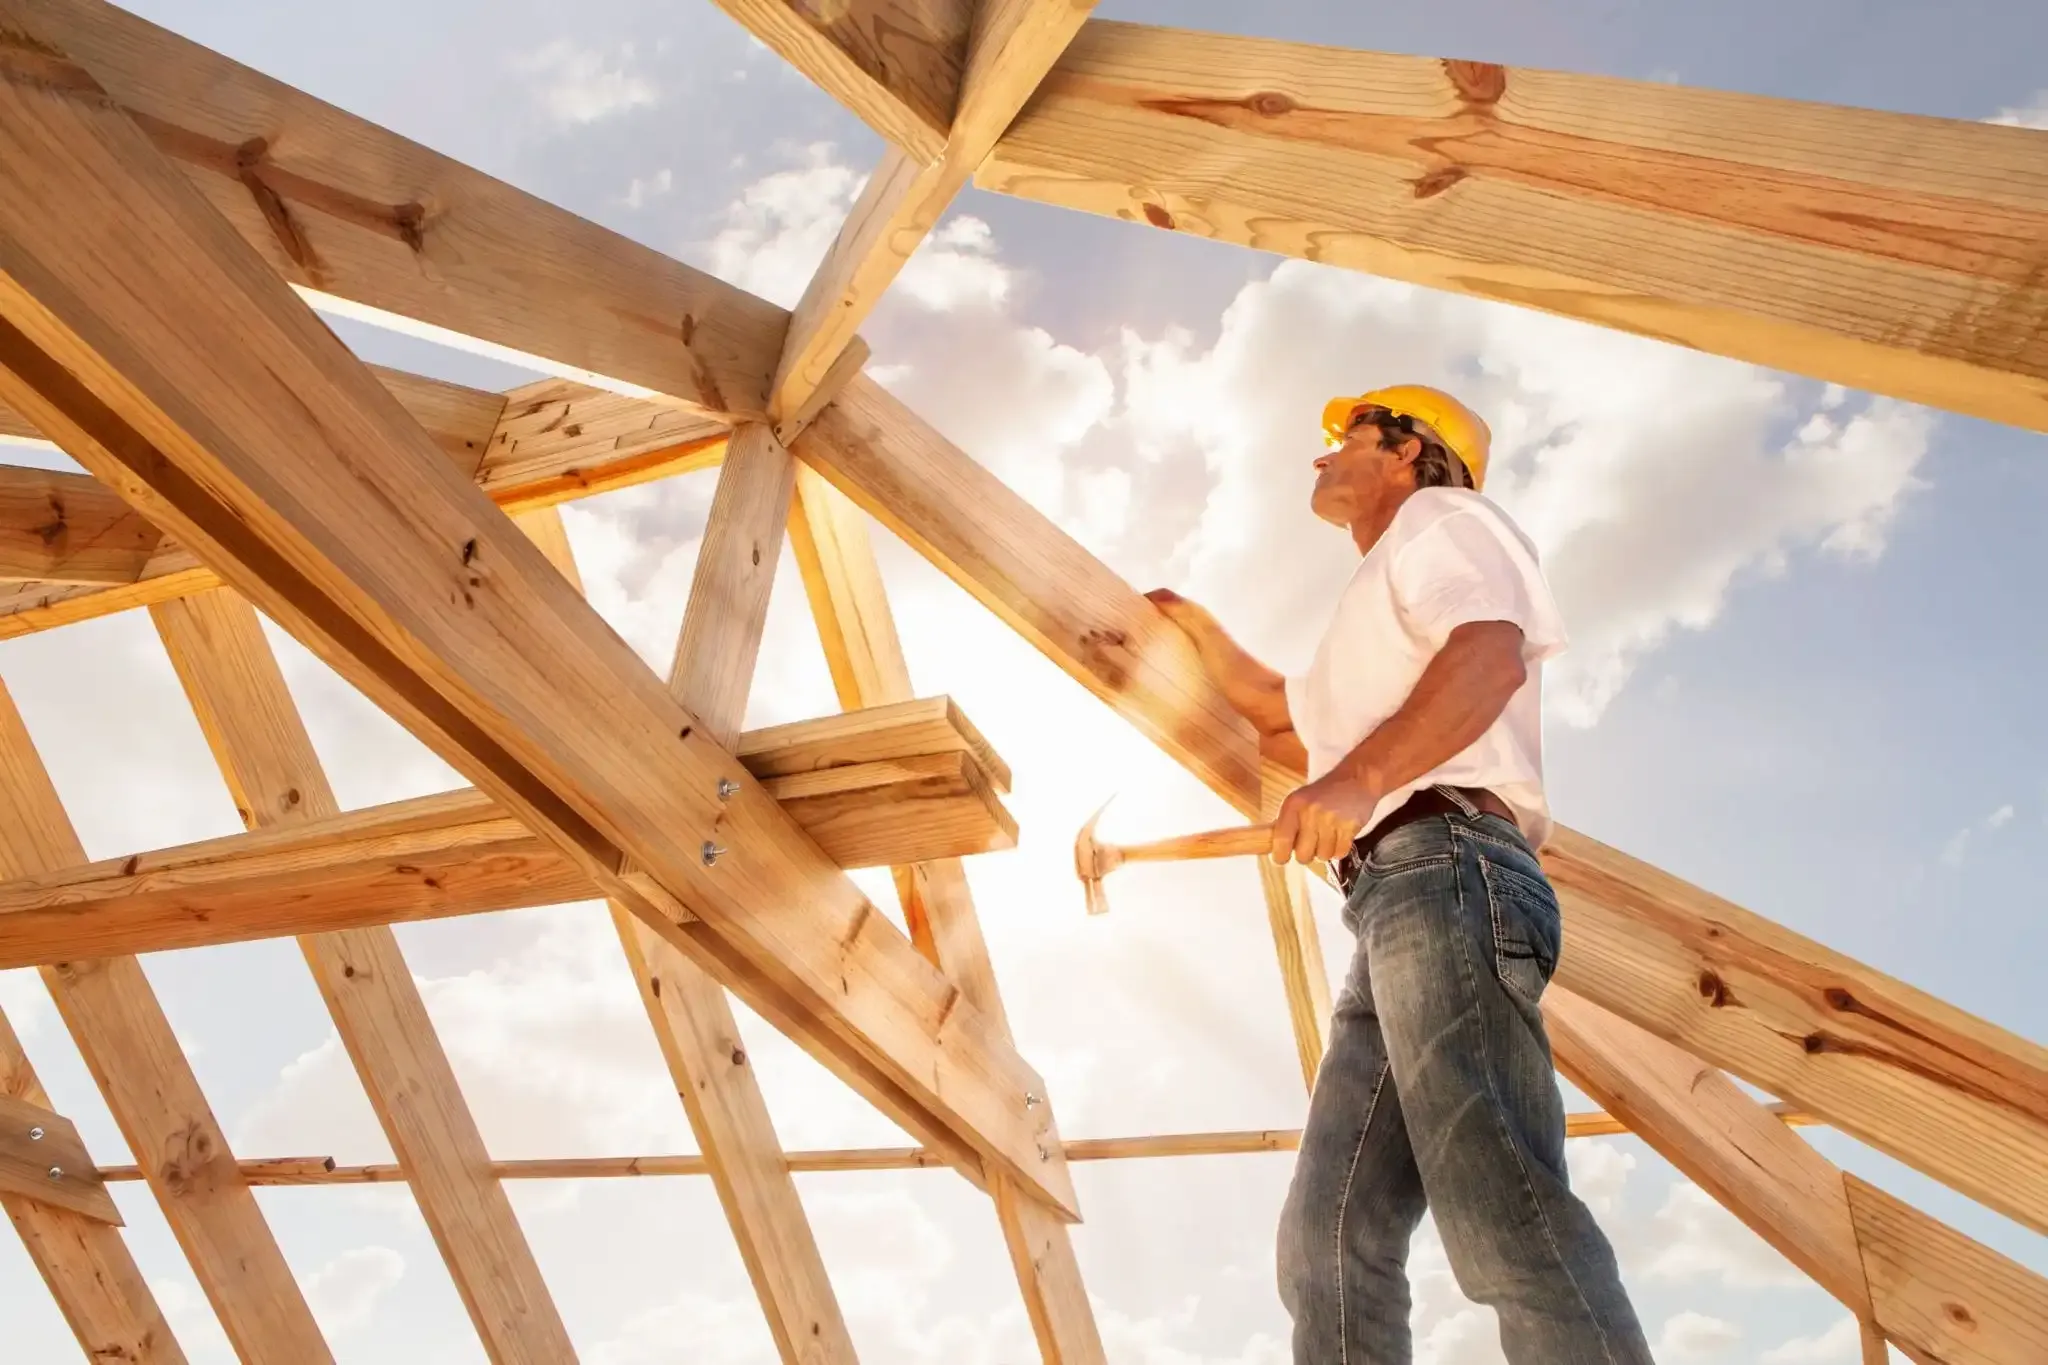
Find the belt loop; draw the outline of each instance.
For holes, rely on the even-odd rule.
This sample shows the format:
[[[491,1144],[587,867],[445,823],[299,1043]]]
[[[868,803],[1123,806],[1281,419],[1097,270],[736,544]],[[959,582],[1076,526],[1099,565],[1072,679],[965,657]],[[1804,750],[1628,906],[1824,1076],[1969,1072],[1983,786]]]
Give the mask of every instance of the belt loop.
[[[1454,804],[1466,818],[1478,818],[1481,813],[1476,805],[1472,803],[1456,788],[1440,784],[1432,787],[1432,789]]]

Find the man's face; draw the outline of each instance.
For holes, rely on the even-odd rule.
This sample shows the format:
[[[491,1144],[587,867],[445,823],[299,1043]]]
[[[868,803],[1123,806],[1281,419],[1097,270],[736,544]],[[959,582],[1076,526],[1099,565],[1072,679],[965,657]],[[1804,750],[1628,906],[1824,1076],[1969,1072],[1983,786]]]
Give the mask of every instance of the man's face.
[[[1339,526],[1351,526],[1390,498],[1413,488],[1412,457],[1401,448],[1387,449],[1381,428],[1364,419],[1371,411],[1363,408],[1353,415],[1353,423],[1343,444],[1322,454],[1313,463],[1318,475],[1311,496],[1311,510],[1321,519]],[[1401,442],[1400,447],[1420,447],[1413,439]]]

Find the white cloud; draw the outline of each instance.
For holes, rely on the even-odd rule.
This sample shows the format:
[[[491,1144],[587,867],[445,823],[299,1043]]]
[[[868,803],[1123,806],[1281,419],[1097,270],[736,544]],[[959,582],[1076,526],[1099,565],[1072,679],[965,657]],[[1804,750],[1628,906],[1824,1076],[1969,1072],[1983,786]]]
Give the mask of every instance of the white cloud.
[[[514,59],[512,65],[516,72],[535,78],[534,94],[551,117],[563,125],[589,124],[636,107],[656,104],[660,93],[652,81],[632,70],[633,50],[630,43],[609,54],[558,39]]]
[[[1653,1240],[1644,1273],[1649,1279],[1670,1282],[1715,1279],[1738,1288],[1808,1285],[1807,1277],[1694,1183],[1681,1181],[1672,1187],[1666,1201],[1652,1219]]]
[[[382,1296],[399,1282],[405,1271],[405,1259],[395,1250],[382,1246],[367,1246],[343,1252],[306,1278],[304,1289],[308,1304],[325,1334],[339,1335],[368,1320]]]
[[[1974,839],[1978,834],[1996,833],[2015,818],[2016,808],[2007,802],[1994,810],[1982,821],[1981,826],[1968,826],[1957,831],[1943,844],[1938,859],[1944,866],[1958,867],[1965,861]]]
[[[673,188],[673,171],[665,166],[647,177],[634,176],[621,200],[629,207],[639,209],[652,200],[670,193]]]
[[[150,1278],[149,1287],[176,1339],[191,1365],[234,1365],[237,1357],[211,1306],[194,1280],[181,1268],[180,1274]]]
[[[2013,805],[2009,803],[2001,806],[1988,816],[1986,822],[1987,827],[1994,830],[2001,828],[2012,820],[2016,813]]]
[[[1996,124],[2042,129],[2048,129],[2048,88],[2036,93],[2029,103],[2004,109],[1988,121]]]
[[[1764,1352],[1761,1358],[1763,1365],[1853,1365],[1861,1359],[1860,1327],[1853,1315],[1839,1319],[1823,1332],[1813,1336],[1792,1338]]]
[[[1742,1330],[1737,1324],[1686,1309],[1666,1321],[1657,1339],[1655,1353],[1659,1359],[1675,1361],[1710,1360],[1723,1356],[1742,1339]]]

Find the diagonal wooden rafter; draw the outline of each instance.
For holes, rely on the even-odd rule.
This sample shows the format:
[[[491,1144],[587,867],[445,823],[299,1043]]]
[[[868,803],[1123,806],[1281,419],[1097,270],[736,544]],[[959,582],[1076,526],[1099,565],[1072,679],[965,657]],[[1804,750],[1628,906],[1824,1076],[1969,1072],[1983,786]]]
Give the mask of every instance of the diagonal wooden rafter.
[[[959,12],[975,11],[971,40],[965,43],[957,111],[942,132],[943,146],[930,155],[899,140],[871,176],[791,318],[771,386],[770,410],[785,439],[795,439],[793,420],[847,377],[840,362],[867,316],[960,191],[1094,7],[1095,0],[948,0]],[[729,9],[750,11],[742,20],[768,41],[767,27],[755,27],[763,12],[783,12],[779,0],[721,1]],[[798,61],[799,68],[833,89],[810,67]]]
[[[1562,314],[1731,357],[2037,430],[2048,426],[2048,134],[2037,131],[1463,61],[1444,61],[1097,21],[1085,28],[976,177],[986,189]]]
[[[10,403],[537,831],[582,863],[595,880],[923,1138],[951,1149],[966,1173],[1005,1172],[1070,1214],[1074,1203],[1046,1116],[1023,1102],[1041,1083],[946,979],[923,960],[728,753],[710,741],[632,652],[482,494],[435,450],[422,431],[80,68],[33,31],[21,0],[3,0],[6,60],[0,66],[0,388]],[[722,858],[698,855],[715,833]]]
[[[851,1365],[857,1354],[782,1150],[729,1000],[720,985],[615,902],[611,909],[626,957],[781,1357],[789,1365]],[[765,623],[790,492],[793,460],[763,425],[747,425],[736,431],[705,529],[669,680],[673,692],[724,742],[736,743]],[[522,519],[524,528],[574,584],[581,582],[559,514],[551,511]]]
[[[136,1365],[183,1365],[186,1359],[118,1227],[80,1211],[1,1190],[0,1202],[88,1360],[132,1362]],[[0,1096],[43,1107],[50,1103],[10,1022],[0,1013]]]
[[[2040,1049],[1793,934],[1564,831],[1552,845],[1573,948],[1558,984],[1673,1042],[2002,1211],[2040,1228],[2048,1192],[2037,1154],[2048,1147],[2048,1128],[2032,1110],[2048,1092]],[[1257,811],[1260,763],[1249,728],[1228,711],[1185,642],[1154,608],[1049,521],[873,384],[857,379],[794,447],[794,453],[881,521],[1242,811]]]
[[[912,697],[913,689],[862,513],[813,471],[799,467],[790,522],[792,542],[842,706],[850,710]],[[1019,1196],[1012,1182],[998,1179],[993,1190],[999,1218],[1043,1359],[1051,1365],[1087,1365],[1104,1360],[1103,1345],[1067,1229],[1043,1205]],[[964,994],[1007,1034],[1008,1026],[990,956],[961,861],[947,858],[897,867],[894,873],[908,924],[921,952],[959,983]]]
[[[377,926],[302,937],[298,943],[489,1359],[500,1365],[550,1365],[575,1358],[568,1336],[501,1183],[491,1174],[489,1155],[392,929]],[[338,814],[340,809],[253,608],[227,589],[152,608],[152,616],[243,819],[253,829],[291,827]]]
[[[43,968],[43,980],[156,1197],[185,1257],[233,1346],[243,1358],[321,1362],[333,1359],[266,1222],[137,958],[120,956],[68,961]],[[0,687],[0,872],[15,876],[76,865],[85,854],[10,696]],[[146,1316],[132,1285],[107,1286],[115,1302],[98,1303],[97,1332],[114,1331],[125,1311],[131,1329],[153,1333],[154,1306]],[[117,1272],[123,1262],[107,1247],[96,1248]]]

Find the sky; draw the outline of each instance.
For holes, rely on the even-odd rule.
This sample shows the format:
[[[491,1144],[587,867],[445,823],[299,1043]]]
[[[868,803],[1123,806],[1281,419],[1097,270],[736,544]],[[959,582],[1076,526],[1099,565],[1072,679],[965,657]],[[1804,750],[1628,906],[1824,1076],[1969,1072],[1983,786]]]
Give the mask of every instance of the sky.
[[[2048,951],[2038,852],[2048,831],[2048,736],[2035,701],[2048,658],[2035,589],[2048,440],[1543,316],[968,191],[868,326],[872,373],[1139,587],[1173,586],[1206,602],[1276,667],[1303,666],[1353,552],[1304,508],[1322,399],[1393,379],[1452,381],[1494,421],[1496,496],[1539,542],[1573,639],[1545,680],[1551,799],[1562,819],[2031,1039],[2048,1036],[2033,967]],[[795,302],[881,145],[711,5],[670,0],[360,0],[348,5],[137,0],[145,16],[780,303]],[[1013,767],[1020,847],[969,864],[1010,1017],[1069,1137],[1297,1126],[1306,1105],[1253,871],[1242,863],[1126,870],[1107,918],[1085,918],[1066,852],[1082,819],[1114,794],[1104,832],[1131,839],[1232,822],[1222,804],[899,543],[876,540],[919,691],[952,694]],[[1103,16],[2048,126],[2048,19],[2032,4],[1756,3],[1679,7],[1607,0],[1366,6],[1342,0],[1104,0]],[[399,936],[492,1151],[503,1158],[695,1150],[602,908],[579,905],[402,928]],[[1275,1365],[1287,1359],[1271,1242],[1291,1158],[1273,1155],[1080,1165],[1077,1249],[1113,1361],[1138,1365]],[[516,1183],[512,1198],[583,1360],[599,1365],[772,1362],[774,1351],[707,1180]],[[234,832],[236,816],[146,617],[134,613],[0,645],[0,666],[93,857]],[[1851,1365],[1856,1333],[1839,1307],[1631,1137],[1573,1142],[1574,1182],[1604,1220],[1661,1361],[1713,1365]],[[1011,1365],[1035,1356],[990,1205],[949,1172],[801,1175],[797,1181],[863,1359],[912,1365]],[[238,1153],[389,1160],[389,1151],[291,943],[152,955],[146,968]],[[259,1198],[340,1360],[425,1365],[484,1358],[406,1190],[264,1190]],[[707,473],[574,504],[565,514],[594,604],[655,668],[667,667],[715,478]],[[281,633],[272,634],[340,798],[351,808],[459,785],[461,779]],[[902,1136],[758,1020],[742,1017],[785,1146],[897,1144]],[[104,1164],[129,1156],[34,975],[0,972],[0,999],[53,1095]],[[836,709],[793,567],[784,559],[748,719],[755,726]],[[1498,1362],[1491,1315],[1464,1302],[1431,1230],[1414,1247],[1418,1360],[1433,1365]],[[1811,1132],[1827,1156],[2044,1272],[2044,1240],[1828,1130]],[[146,1191],[120,1188],[131,1244],[196,1363],[232,1358]],[[80,1359],[26,1255],[0,1241],[0,1309],[16,1359]],[[335,319],[364,358],[490,388],[532,377],[502,364]],[[1331,971],[1342,972],[1350,945],[1328,896],[1317,902]]]

